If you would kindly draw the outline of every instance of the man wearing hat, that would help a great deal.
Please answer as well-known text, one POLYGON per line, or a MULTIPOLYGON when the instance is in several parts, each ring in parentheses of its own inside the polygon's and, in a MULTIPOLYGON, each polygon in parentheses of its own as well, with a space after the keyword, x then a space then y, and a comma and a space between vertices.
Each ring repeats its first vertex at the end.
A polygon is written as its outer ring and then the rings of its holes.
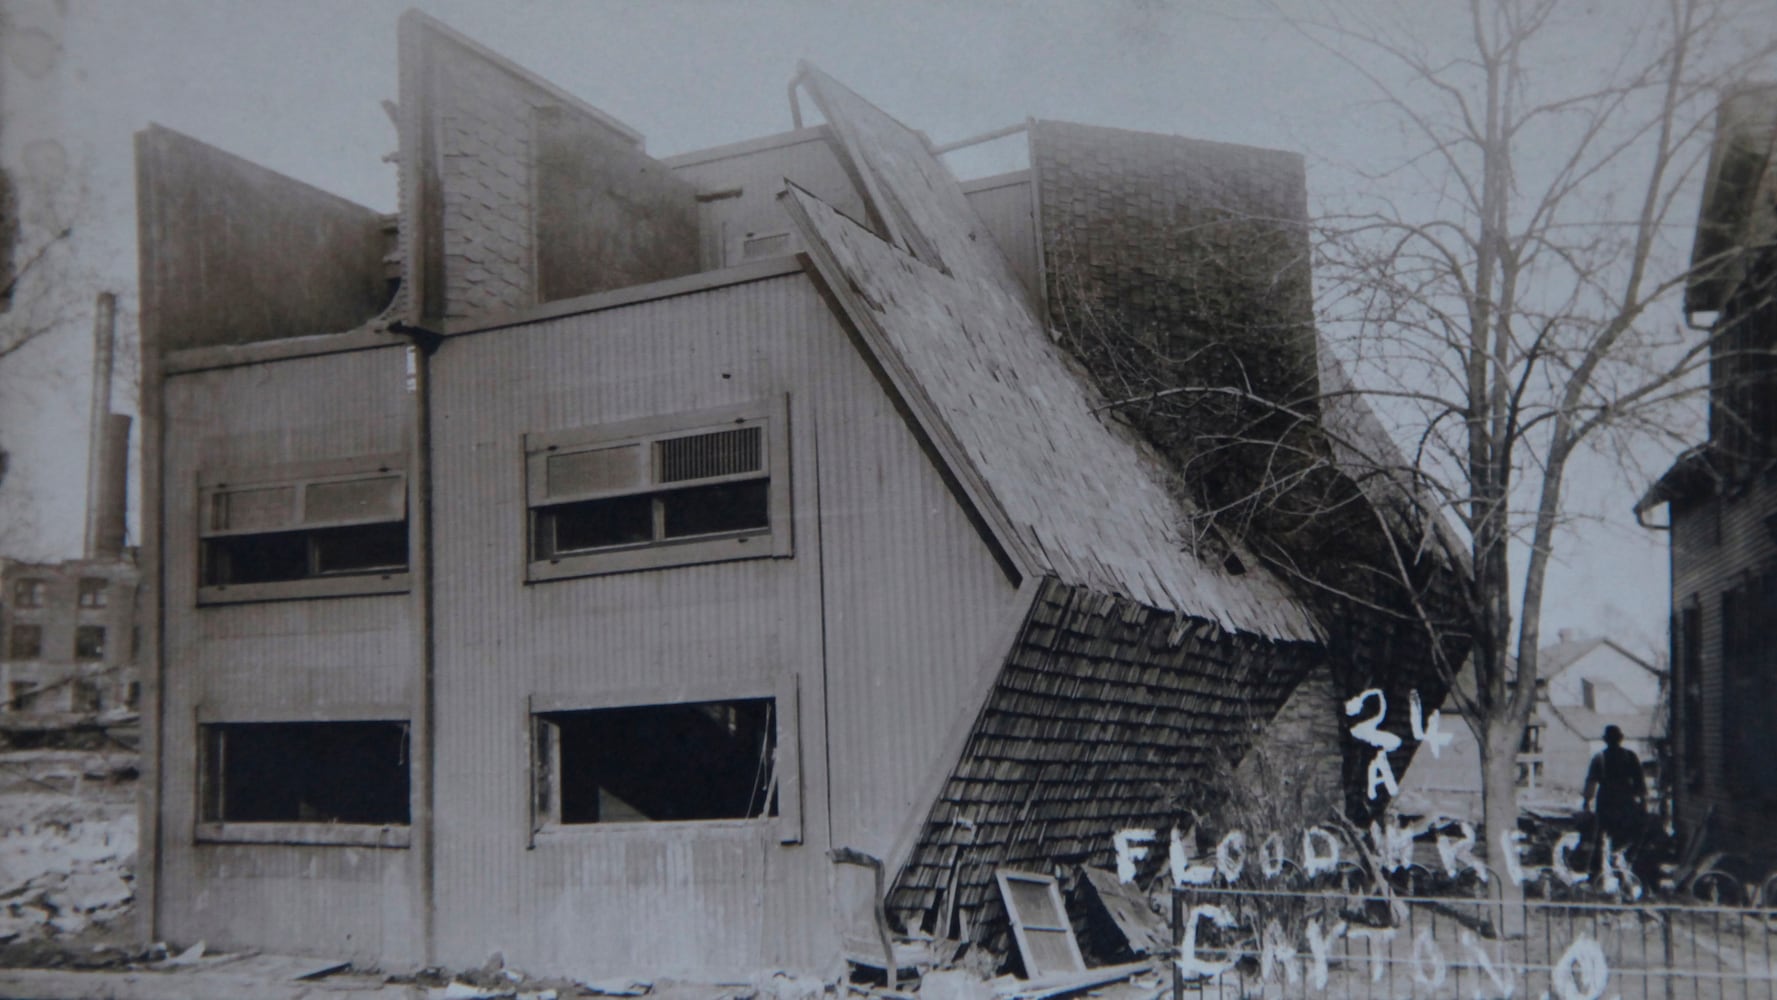
POLYGON ((1636 847, 1646 818, 1644 777, 1640 760, 1634 752, 1623 747, 1623 731, 1614 724, 1606 727, 1602 736, 1607 746, 1592 758, 1585 782, 1584 805, 1592 810, 1595 817, 1589 870, 1596 875, 1601 870, 1606 839, 1614 851, 1636 847))

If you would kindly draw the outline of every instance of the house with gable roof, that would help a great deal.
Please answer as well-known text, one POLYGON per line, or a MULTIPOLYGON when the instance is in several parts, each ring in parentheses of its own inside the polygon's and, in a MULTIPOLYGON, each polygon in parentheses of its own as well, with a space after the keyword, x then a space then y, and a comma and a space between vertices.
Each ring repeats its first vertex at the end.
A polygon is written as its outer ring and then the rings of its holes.
MULTIPOLYGON (((1262 740, 1294 744, 1338 785, 1368 760, 1342 740, 1342 699, 1370 685, 1403 692, 1426 672, 1394 658, 1362 673, 1309 598, 1237 537, 1200 538, 1177 457, 1107 407, 1097 380, 1054 332, 1049 259, 1098 224, 1057 214, 1088 190, 1190 199, 1189 184, 1162 191, 1101 153, 1155 158, 1134 132, 1080 143, 1076 125, 1030 124, 1031 170, 959 184, 925 139, 812 66, 796 75, 794 131, 664 159, 646 154, 640 133, 424 15, 407 13, 400 28, 399 211, 381 215, 157 126, 137 135, 145 373, 146 555, 152 585, 142 903, 155 938, 453 967, 479 965, 492 951, 531 971, 705 976, 759 968, 820 969, 835 955, 833 850, 881 859, 891 918, 908 929, 957 913, 981 940, 1005 940, 995 869, 1110 860, 1113 831, 1176 822, 1175 789, 1262 740), (800 124, 804 96, 824 122, 800 124)), ((1190 178, 1246 176, 1278 199, 1268 219, 1304 217, 1300 157, 1223 145, 1190 178)), ((1141 259, 1121 250, 1079 265, 1112 276, 1141 259)), ((1300 363, 1318 371, 1311 324, 1295 331, 1300 363)))
POLYGON ((1721 851, 1749 861, 1747 872, 1767 871, 1777 864, 1777 733, 1769 723, 1777 711, 1777 643, 1771 640, 1771 623, 1777 616, 1777 155, 1777 83, 1739 86, 1721 95, 1684 299, 1688 324, 1709 337, 1708 439, 1682 453, 1635 505, 1642 518, 1664 506, 1670 549, 1670 643, 1673 678, 1670 719, 1674 816, 1682 841, 1700 851, 1721 851))
MULTIPOLYGON (((1516 756, 1520 804, 1546 810, 1578 810, 1592 757, 1604 748, 1603 731, 1612 724, 1624 732, 1623 746, 1635 753, 1642 762, 1648 786, 1649 812, 1657 812, 1668 789, 1661 768, 1665 753, 1668 694, 1666 671, 1607 636, 1577 636, 1564 628, 1556 641, 1539 651, 1539 692, 1516 756)), ((1439 757, 1418 756, 1403 776, 1396 807, 1405 813, 1479 819, 1482 800, 1479 750, 1471 729, 1452 718, 1452 741, 1439 757)))

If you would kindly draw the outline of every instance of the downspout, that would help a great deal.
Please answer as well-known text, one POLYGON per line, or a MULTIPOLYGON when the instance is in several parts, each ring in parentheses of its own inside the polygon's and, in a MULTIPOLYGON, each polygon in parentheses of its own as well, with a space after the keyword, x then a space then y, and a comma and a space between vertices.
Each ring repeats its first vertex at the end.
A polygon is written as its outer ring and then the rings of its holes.
POLYGON ((414 850, 419 882, 419 915, 423 966, 437 964, 436 854, 435 850, 436 700, 435 581, 433 553, 430 359, 443 341, 441 334, 395 321, 387 329, 407 339, 407 390, 412 397, 410 507, 415 615, 420 643, 420 672, 411 742, 411 757, 415 772, 413 803, 414 850))

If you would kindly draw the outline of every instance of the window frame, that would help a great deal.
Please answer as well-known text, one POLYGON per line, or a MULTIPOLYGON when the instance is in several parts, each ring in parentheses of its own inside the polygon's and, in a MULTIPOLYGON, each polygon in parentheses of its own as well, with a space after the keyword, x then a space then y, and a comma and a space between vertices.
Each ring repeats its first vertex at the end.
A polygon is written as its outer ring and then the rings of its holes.
POLYGON ((20 577, 13 581, 13 606, 18 609, 41 609, 45 606, 48 590, 48 580, 41 577, 20 577))
POLYGON ((108 606, 108 592, 110 581, 103 577, 81 577, 78 582, 77 607, 88 610, 103 609, 108 606))
POLYGON ((801 765, 799 683, 794 671, 729 681, 627 690, 593 695, 530 695, 523 705, 529 764, 526 786, 529 817, 530 848, 549 841, 648 832, 658 835, 673 831, 770 831, 781 845, 801 844, 803 837, 803 774, 801 765), (774 699, 775 745, 778 758, 777 815, 747 818, 647 821, 611 821, 564 824, 558 819, 561 799, 559 738, 549 740, 553 759, 545 759, 540 751, 542 727, 553 725, 545 716, 564 713, 767 698, 774 699), (541 801, 546 785, 549 793, 547 807, 541 801))
POLYGON ((38 700, 44 693, 43 685, 35 680, 12 679, 8 683, 5 706, 8 712, 22 713, 35 711, 38 700))
POLYGON ((197 487, 195 553, 196 603, 201 606, 276 600, 402 593, 410 591, 414 549, 411 484, 406 453, 398 452, 251 468, 219 468, 199 472, 197 487), (380 478, 393 475, 401 481, 400 522, 406 527, 406 564, 403 569, 314 575, 297 579, 250 583, 206 584, 209 557, 208 544, 211 539, 393 523, 386 517, 346 518, 311 523, 303 520, 307 488, 312 485, 380 478), (290 487, 293 495, 287 526, 271 529, 220 529, 209 526, 216 496, 250 489, 290 487))
POLYGON ((792 491, 789 446, 789 397, 782 396, 731 406, 655 416, 583 428, 527 433, 523 436, 524 476, 523 547, 528 583, 736 560, 793 557, 792 491), (760 480, 766 480, 766 527, 676 538, 657 535, 649 541, 543 556, 537 550, 537 521, 543 509, 562 504, 629 497, 651 497, 700 486, 760 480), (760 426, 763 452, 762 474, 748 473, 660 483, 654 449, 656 442, 739 427, 760 426), (638 460, 646 466, 645 481, 633 486, 552 496, 547 493, 547 462, 551 458, 630 445, 644 449, 638 460))
POLYGON ((388 704, 337 705, 312 713, 268 712, 201 704, 192 711, 195 771, 191 808, 194 844, 243 844, 345 846, 407 848, 411 844, 415 813, 414 724, 409 706, 388 704), (207 819, 205 815, 212 779, 206 727, 224 725, 385 722, 407 726, 409 822, 404 825, 290 821, 232 821, 207 819))
POLYGON ((81 663, 101 663, 106 661, 106 648, 109 638, 107 626, 95 624, 78 624, 75 628, 73 652, 73 661, 81 663), (91 647, 85 645, 85 640, 96 634, 97 638, 96 652, 91 652, 91 647))
POLYGON ((6 660, 27 662, 43 659, 44 640, 44 628, 40 622, 20 622, 14 621, 8 628, 7 642, 5 652, 6 660), (19 637, 21 630, 36 635, 32 644, 33 652, 28 654, 19 651, 19 637))

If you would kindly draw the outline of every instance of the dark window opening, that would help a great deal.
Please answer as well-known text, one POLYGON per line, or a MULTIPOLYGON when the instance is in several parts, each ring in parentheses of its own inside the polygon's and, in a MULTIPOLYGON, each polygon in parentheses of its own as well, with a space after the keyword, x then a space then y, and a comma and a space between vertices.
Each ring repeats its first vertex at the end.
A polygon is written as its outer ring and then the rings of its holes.
POLYGON ((738 700, 561 712, 539 716, 537 730, 539 760, 543 763, 538 789, 539 812, 563 824, 744 819, 778 816, 775 698, 738 700))
POLYGON ((35 659, 41 656, 42 646, 42 626, 33 624, 14 624, 10 631, 9 656, 13 659, 35 659))
POLYGON ((8 697, 8 704, 11 710, 17 712, 24 712, 33 710, 36 706, 38 696, 37 683, 26 681, 14 681, 9 684, 8 697))
POLYGON ((78 602, 80 607, 87 608, 102 608, 107 606, 107 580, 100 578, 82 578, 79 582, 79 591, 78 602))
POLYGON ((526 491, 529 510, 527 579, 535 580, 791 554, 789 526, 787 413, 760 402, 683 415, 649 417, 596 429, 556 431, 526 436, 526 491))
POLYGON ((1777 647, 1766 641, 1765 624, 1777 617, 1777 570, 1745 580, 1740 585, 1722 595, 1721 675, 1721 715, 1724 789, 1732 794, 1765 802, 1777 800, 1777 737, 1769 723, 1777 709, 1777 647))
POLYGON ((686 488, 661 494, 660 499, 663 512, 663 535, 667 538, 677 538, 769 528, 769 494, 767 480, 752 481, 686 488))
POLYGON ((229 535, 206 538, 204 545, 204 585, 223 585, 282 582, 326 576, 406 572, 408 563, 408 528, 404 521, 260 534, 229 535))
POLYGON ((405 522, 334 528, 312 531, 309 535, 315 575, 383 572, 401 572, 407 570, 408 550, 408 534, 405 522))
POLYGON ((80 678, 74 681, 72 690, 73 704, 73 712, 90 714, 100 712, 102 700, 100 687, 97 681, 89 678, 80 678))
POLYGON ((77 627, 75 637, 75 659, 83 661, 96 661, 103 660, 105 654, 106 630, 103 626, 82 625, 77 627))
POLYGON ((653 540, 653 502, 649 496, 625 496, 608 499, 582 501, 538 509, 536 516, 536 550, 540 557, 548 558, 561 554, 627 545, 648 543, 653 540))
POLYGON ((1680 618, 1680 640, 1682 645, 1677 683, 1680 689, 1679 721, 1682 768, 1685 782, 1694 787, 1703 781, 1703 750, 1704 718, 1702 676, 1702 617, 1700 607, 1693 605, 1683 608, 1680 618))
POLYGON ((129 682, 125 690, 125 707, 132 710, 137 709, 140 705, 142 686, 139 681, 129 682))
POLYGON ((204 777, 203 819, 210 822, 287 822, 397 825, 409 823, 409 732, 405 721, 362 722, 236 723, 203 725, 204 777))
POLYGON ((1531 725, 1526 727, 1520 742, 1519 752, 1527 754, 1540 753, 1542 749, 1542 727, 1537 725, 1531 725))
POLYGON ((751 480, 687 487, 653 493, 574 502, 538 508, 534 515, 534 548, 538 558, 554 558, 565 554, 725 534, 770 530, 768 479, 751 480))

